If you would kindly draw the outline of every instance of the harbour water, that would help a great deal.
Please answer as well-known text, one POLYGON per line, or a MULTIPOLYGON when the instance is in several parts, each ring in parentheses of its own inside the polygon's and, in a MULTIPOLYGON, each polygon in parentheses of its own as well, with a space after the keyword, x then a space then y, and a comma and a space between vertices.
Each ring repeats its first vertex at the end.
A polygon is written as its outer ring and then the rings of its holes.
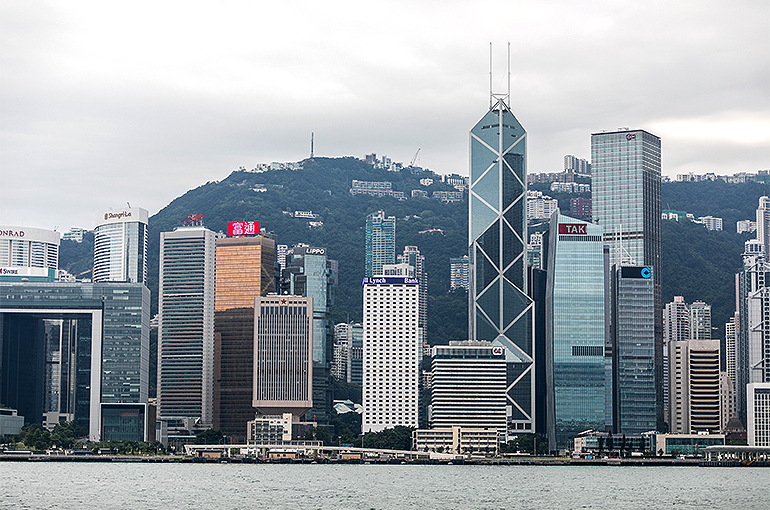
POLYGON ((356 465, 218 464, 78 463, 1 462, 0 467, 0 508, 29 509, 181 509, 214 508, 218 510, 249 508, 296 509, 585 509, 699 508, 736 509, 746 510, 770 508, 770 471, 766 468, 551 466, 356 465))

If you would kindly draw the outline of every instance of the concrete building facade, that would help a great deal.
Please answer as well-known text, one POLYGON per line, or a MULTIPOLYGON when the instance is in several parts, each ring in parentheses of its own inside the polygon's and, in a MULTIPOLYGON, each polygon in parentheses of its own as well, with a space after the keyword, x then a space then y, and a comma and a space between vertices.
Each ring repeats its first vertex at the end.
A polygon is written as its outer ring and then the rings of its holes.
POLYGON ((161 232, 160 237, 160 254, 158 320, 158 377, 157 388, 159 417, 163 419, 188 417, 199 420, 199 429, 211 428, 213 424, 213 390, 215 249, 217 239, 223 236, 201 226, 179 227, 171 232, 161 232))
POLYGON ((289 295, 269 295, 265 297, 256 297, 254 304, 254 331, 253 406, 261 415, 276 415, 291 412, 296 422, 300 421, 300 417, 313 406, 313 298, 289 295))
POLYGON ((363 396, 362 433, 377 432, 397 426, 418 427, 419 367, 421 349, 418 323, 419 303, 419 284, 416 278, 390 277, 375 277, 363 279, 363 396))

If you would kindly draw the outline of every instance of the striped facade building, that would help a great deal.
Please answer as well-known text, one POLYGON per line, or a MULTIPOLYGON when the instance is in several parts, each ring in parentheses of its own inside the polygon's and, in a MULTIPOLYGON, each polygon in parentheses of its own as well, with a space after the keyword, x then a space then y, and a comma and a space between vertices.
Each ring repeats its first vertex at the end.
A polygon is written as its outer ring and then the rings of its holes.
POLYGON ((259 415, 280 415, 291 412, 295 421, 299 421, 299 417, 312 407, 313 341, 313 298, 290 295, 271 295, 264 297, 256 297, 254 305, 254 350, 253 405, 259 415))
POLYGON ((506 431, 506 364, 503 347, 493 346, 491 342, 475 341, 453 341, 449 345, 433 346, 431 402, 429 423, 432 428, 486 428, 506 431))

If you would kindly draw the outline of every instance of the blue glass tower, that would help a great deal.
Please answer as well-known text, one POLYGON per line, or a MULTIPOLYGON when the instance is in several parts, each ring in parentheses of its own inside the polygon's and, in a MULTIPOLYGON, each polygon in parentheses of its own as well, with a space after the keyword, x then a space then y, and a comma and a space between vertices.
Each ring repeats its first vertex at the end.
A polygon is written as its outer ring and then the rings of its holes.
POLYGON ((469 264, 470 273, 469 316, 469 330, 472 340, 486 340, 505 347, 508 376, 507 388, 508 424, 513 431, 533 432, 535 421, 533 410, 535 383, 532 321, 534 306, 527 294, 526 227, 526 132, 510 110, 507 96, 492 95, 491 108, 470 132, 469 264))
POLYGON ((332 399, 329 381, 331 376, 330 365, 333 355, 333 330, 330 318, 335 278, 332 261, 327 259, 326 249, 299 244, 286 252, 286 268, 283 272, 282 293, 313 298, 313 316, 312 320, 313 336, 313 408, 308 414, 310 420, 320 422, 328 422, 332 399))
POLYGON ((606 333, 605 292, 605 260, 601 226, 556 214, 551 217, 547 266, 546 305, 546 343, 547 413, 547 432, 550 450, 569 448, 573 438, 583 431, 590 429, 601 431, 605 428, 605 347, 606 333))

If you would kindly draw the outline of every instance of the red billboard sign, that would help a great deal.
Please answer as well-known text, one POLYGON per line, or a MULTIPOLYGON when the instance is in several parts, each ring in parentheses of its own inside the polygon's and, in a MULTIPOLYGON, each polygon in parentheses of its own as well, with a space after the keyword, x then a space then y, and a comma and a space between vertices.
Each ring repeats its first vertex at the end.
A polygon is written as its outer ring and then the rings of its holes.
POLYGON ((585 235, 587 234, 586 229, 587 224, 572 224, 561 223, 559 226, 559 234, 580 234, 585 235))
POLYGON ((260 229, 259 226, 259 221, 245 221, 243 222, 232 222, 228 223, 228 235, 232 236, 247 235, 254 235, 259 234, 260 229))

